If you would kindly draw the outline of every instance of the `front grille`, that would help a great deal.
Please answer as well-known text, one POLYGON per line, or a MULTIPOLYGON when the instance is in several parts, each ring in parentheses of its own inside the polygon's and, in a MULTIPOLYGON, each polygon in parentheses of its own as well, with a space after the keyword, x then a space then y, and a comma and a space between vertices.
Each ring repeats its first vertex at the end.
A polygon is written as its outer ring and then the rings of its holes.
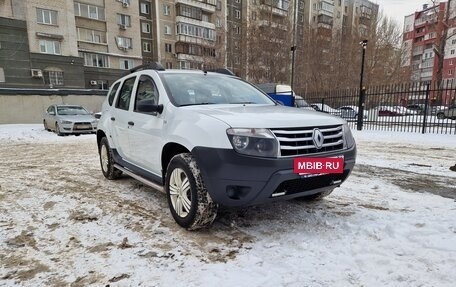
POLYGON ((333 126, 315 127, 291 128, 270 129, 278 140, 280 144, 280 150, 282 158, 283 157, 305 155, 342 150, 344 145, 343 133, 343 129, 341 125, 337 125, 333 126), (315 145, 312 137, 314 129, 318 129, 322 132, 324 139, 322 147, 318 149, 315 145))
POLYGON ((349 171, 347 170, 342 174, 330 174, 312 177, 303 178, 285 181, 279 185, 271 196, 274 197, 274 194, 278 194, 289 195, 312 190, 326 187, 334 185, 338 185, 347 178, 349 171))
POLYGON ((89 122, 81 122, 79 123, 75 123, 73 127, 73 130, 92 130, 92 124, 89 122))

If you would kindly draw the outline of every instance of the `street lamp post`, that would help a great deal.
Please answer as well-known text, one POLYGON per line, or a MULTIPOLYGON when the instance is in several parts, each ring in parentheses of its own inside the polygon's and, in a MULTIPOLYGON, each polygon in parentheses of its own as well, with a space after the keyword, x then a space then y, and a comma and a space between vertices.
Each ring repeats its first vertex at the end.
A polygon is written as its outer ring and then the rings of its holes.
POLYGON ((361 68, 360 79, 359 96, 358 111, 357 126, 357 130, 362 130, 363 124, 363 119, 365 100, 365 88, 363 85, 364 64, 365 60, 365 52, 367 48, 367 46, 368 40, 364 40, 360 42, 360 44, 362 48, 362 57, 361 68))

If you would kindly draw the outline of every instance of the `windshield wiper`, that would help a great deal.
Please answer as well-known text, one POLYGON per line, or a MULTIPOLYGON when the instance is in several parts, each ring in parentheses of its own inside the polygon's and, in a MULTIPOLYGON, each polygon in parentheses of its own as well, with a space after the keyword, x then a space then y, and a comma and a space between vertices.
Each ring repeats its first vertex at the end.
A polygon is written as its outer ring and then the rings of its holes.
POLYGON ((257 104, 254 102, 250 102, 246 101, 244 102, 233 102, 229 104, 257 104))
POLYGON ((185 106, 200 105, 207 105, 216 104, 218 103, 210 102, 203 102, 202 103, 198 103, 184 104, 179 106, 181 107, 185 106))

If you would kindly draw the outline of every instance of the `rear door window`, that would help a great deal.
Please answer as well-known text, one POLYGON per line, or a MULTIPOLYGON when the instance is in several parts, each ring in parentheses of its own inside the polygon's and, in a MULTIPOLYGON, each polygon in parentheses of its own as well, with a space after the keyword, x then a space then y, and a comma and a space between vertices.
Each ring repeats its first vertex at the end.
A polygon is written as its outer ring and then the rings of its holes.
POLYGON ((117 98, 116 108, 124 110, 128 110, 129 108, 132 92, 136 78, 135 76, 124 81, 118 97, 117 98))
POLYGON ((112 88, 108 96, 108 102, 111 107, 112 105, 113 104, 116 93, 120 84, 120 82, 117 82, 112 88))

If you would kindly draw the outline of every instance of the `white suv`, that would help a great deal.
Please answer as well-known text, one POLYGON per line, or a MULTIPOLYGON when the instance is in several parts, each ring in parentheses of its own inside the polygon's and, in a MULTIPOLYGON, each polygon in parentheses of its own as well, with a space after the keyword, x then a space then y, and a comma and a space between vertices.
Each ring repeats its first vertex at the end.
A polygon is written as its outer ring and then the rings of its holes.
POLYGON ((116 179, 124 173, 166 193, 172 215, 178 224, 189 229, 196 229, 210 225, 215 218, 219 205, 232 207, 250 205, 292 198, 318 199, 328 194, 348 177, 355 163, 356 146, 350 130, 345 121, 341 118, 317 112, 281 106, 257 88, 224 70, 218 72, 178 70, 166 70, 158 63, 136 68, 113 84, 103 105, 97 132, 97 139, 102 171, 107 179, 116 179), (321 168, 328 161, 342 162, 337 172, 321 168))

